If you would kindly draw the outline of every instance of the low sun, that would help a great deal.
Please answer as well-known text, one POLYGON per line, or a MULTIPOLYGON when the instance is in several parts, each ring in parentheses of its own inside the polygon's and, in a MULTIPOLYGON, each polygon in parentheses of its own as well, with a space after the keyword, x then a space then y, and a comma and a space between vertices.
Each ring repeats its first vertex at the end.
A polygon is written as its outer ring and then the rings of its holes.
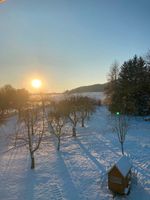
POLYGON ((33 79, 31 83, 33 88, 37 89, 41 88, 42 84, 41 80, 37 79, 34 79, 34 81, 33 79))

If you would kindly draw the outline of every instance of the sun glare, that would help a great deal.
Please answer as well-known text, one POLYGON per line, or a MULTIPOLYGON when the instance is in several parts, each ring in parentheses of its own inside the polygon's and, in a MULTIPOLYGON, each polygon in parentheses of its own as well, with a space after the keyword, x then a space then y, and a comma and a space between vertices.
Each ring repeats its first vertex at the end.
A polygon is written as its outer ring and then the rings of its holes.
POLYGON ((37 79, 34 79, 34 81, 33 79, 31 83, 33 88, 37 89, 41 88, 42 84, 41 80, 37 79))
POLYGON ((0 0, 0 3, 4 2, 6 0, 0 0))

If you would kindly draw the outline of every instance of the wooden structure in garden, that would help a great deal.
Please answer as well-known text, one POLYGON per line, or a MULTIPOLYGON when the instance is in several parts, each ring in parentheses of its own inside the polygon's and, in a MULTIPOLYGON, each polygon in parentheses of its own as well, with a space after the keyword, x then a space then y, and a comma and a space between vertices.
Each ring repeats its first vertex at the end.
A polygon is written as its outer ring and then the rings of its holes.
POLYGON ((116 193, 123 194, 128 194, 129 190, 130 190, 131 178, 131 168, 132 166, 130 161, 128 157, 126 156, 122 156, 118 161, 118 162, 114 164, 112 168, 108 171, 108 186, 111 191, 116 193))

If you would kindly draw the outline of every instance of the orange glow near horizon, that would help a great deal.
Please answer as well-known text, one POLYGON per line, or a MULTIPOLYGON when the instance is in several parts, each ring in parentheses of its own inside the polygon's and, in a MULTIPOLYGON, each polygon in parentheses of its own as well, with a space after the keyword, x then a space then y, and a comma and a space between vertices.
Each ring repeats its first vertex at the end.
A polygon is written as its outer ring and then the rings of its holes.
POLYGON ((42 81, 39 79, 33 79, 31 82, 32 87, 35 89, 40 89, 42 86, 42 81))
POLYGON ((6 0, 0 0, 0 3, 4 2, 6 0))
POLYGON ((32 72, 28 71, 25 75, 24 73, 24 77, 22 79, 22 87, 27 89, 29 92, 33 93, 46 92, 47 90, 47 77, 43 74, 40 72, 36 73, 38 72, 32 72))

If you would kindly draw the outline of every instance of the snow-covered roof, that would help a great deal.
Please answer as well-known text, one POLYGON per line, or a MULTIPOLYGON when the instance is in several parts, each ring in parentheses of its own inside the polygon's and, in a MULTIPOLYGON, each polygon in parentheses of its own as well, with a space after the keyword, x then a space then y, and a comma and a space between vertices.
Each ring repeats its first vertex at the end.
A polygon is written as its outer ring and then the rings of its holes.
POLYGON ((131 169, 132 165, 128 157, 126 156, 122 156, 115 165, 122 175, 125 177, 129 171, 131 169))

